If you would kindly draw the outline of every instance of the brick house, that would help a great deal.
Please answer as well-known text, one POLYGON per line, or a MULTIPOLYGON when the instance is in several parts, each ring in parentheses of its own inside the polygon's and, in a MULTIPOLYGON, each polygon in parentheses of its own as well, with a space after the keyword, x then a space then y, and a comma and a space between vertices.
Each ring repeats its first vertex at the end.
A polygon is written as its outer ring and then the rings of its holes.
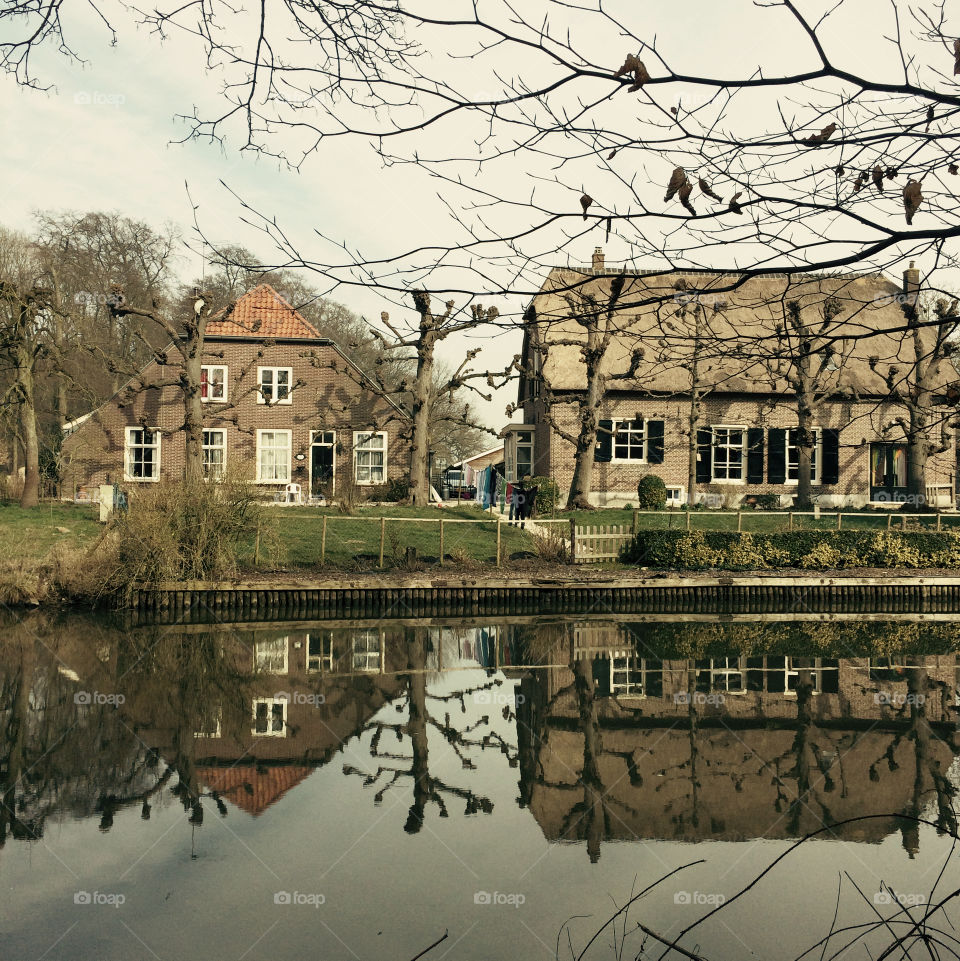
MULTIPOLYGON (((592 499, 598 506, 636 502, 636 482, 649 472, 663 477, 671 504, 686 503, 690 456, 690 418, 694 360, 701 402, 695 442, 697 500, 717 506, 735 506, 751 495, 774 494, 787 507, 797 489, 797 399, 787 380, 790 362, 779 348, 790 304, 799 304, 804 317, 821 318, 827 302, 839 307, 828 349, 815 357, 820 395, 814 411, 816 446, 812 456, 813 497, 823 506, 857 507, 903 500, 907 485, 907 445, 897 420, 906 416, 905 405, 893 401, 884 374, 910 372, 912 344, 903 334, 903 302, 919 291, 919 272, 910 265, 901 288, 882 275, 775 275, 746 279, 718 272, 629 273, 612 322, 614 333, 600 370, 609 378, 599 412, 592 499)), ((569 298, 591 296, 604 311, 617 270, 607 270, 599 247, 590 270, 553 269, 527 310, 518 398, 524 422, 507 427, 507 464, 532 464, 531 474, 551 476, 568 491, 574 468, 574 446, 557 431, 578 434, 579 403, 587 384, 582 348, 587 333, 574 316, 569 298)), ((958 375, 945 359, 936 367, 935 420, 945 450, 929 457, 926 467, 927 494, 942 506, 953 502, 956 442, 945 394, 958 375)))
MULTIPOLYGON (((206 411, 203 438, 204 471, 211 477, 233 470, 262 487, 267 496, 291 483, 299 484, 304 497, 337 497, 350 485, 370 489, 407 474, 409 462, 408 418, 402 408, 363 385, 368 379, 338 345, 324 337, 270 286, 263 283, 237 300, 232 310, 217 315, 207 323, 201 391, 206 411)), ((185 466, 184 401, 178 386, 153 386, 177 377, 178 367, 153 361, 103 406, 66 425, 62 453, 63 491, 71 497, 81 485, 112 483, 130 486, 183 477, 185 466)))

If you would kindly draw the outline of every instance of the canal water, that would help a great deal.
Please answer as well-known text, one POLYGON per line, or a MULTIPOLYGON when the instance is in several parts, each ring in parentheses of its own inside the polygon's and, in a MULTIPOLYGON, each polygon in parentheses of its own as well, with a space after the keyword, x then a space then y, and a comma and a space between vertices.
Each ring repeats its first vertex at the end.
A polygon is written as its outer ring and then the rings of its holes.
POLYGON ((0 958, 21 960, 401 959, 493 959, 700 957, 711 959, 830 957, 876 957, 899 936, 908 957, 944 956, 956 947, 958 860, 954 852, 960 618, 744 618, 514 617, 507 623, 471 619, 293 622, 240 626, 134 627, 102 619, 34 615, 0 620, 0 958))

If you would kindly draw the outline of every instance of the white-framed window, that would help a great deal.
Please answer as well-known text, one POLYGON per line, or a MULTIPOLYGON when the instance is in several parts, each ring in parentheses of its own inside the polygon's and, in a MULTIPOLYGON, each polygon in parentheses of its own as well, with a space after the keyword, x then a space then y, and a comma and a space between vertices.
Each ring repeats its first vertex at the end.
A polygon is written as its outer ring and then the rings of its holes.
POLYGON ((516 470, 515 479, 519 481, 528 476, 533 476, 534 454, 534 431, 516 431, 516 470))
POLYGON ((291 468, 291 430, 257 430, 257 483, 274 484, 285 484, 290 482, 291 468))
POLYGON ((381 646, 380 631, 376 629, 365 629, 354 632, 352 639, 352 670, 371 673, 380 671, 381 663, 381 646))
POLYGON ((646 462, 646 440, 645 421, 641 418, 635 419, 621 419, 613 420, 612 425, 613 435, 612 444, 613 461, 623 461, 646 462))
MULTIPOLYGON (((785 432, 786 455, 786 483, 797 483, 799 466, 798 428, 791 428, 785 432)), ((815 439, 814 447, 811 451, 811 483, 820 484, 820 472, 822 461, 822 432, 820 428, 813 428, 815 439)))
POLYGON ((254 641, 254 670, 261 673, 280 674, 288 674, 288 656, 289 636, 283 636, 278 638, 260 639, 254 641))
POLYGON ((124 480, 158 481, 160 474, 161 441, 160 432, 156 430, 136 427, 127 427, 126 434, 124 469, 124 480))
POLYGON ((613 697, 622 696, 638 697, 657 696, 662 695, 662 661, 651 661, 635 656, 619 656, 615 655, 610 658, 610 692, 613 697))
POLYGON ((252 734, 258 736, 286 737, 287 729, 287 700, 274 698, 253 698, 253 719, 252 734))
POLYGON ((741 694, 745 692, 744 675, 744 667, 739 657, 731 656, 696 660, 697 674, 697 690, 718 691, 729 693, 741 694))
POLYGON ((218 706, 204 710, 197 721, 197 730, 194 731, 194 738, 220 738, 222 735, 222 709, 218 706))
POLYGON ((743 482, 745 478, 746 460, 746 428, 741 426, 713 426, 712 431, 712 459, 711 480, 715 482, 743 482))
POLYGON ((286 367, 258 367, 258 404, 292 404, 292 391, 293 385, 292 368, 286 367))
POLYGON ((312 632, 307 635, 306 642, 306 669, 307 673, 333 672, 333 631, 328 631, 312 632))
POLYGON ((359 484, 377 484, 384 483, 386 479, 387 455, 387 432, 354 432, 353 439, 355 482, 359 484))
POLYGON ((201 370, 201 399, 205 402, 226 402, 228 397, 228 368, 223 365, 202 365, 201 370))
POLYGON ((668 486, 666 488, 666 506, 671 507, 680 507, 686 503, 686 491, 684 486, 668 486))
POLYGON ((202 436, 203 472, 205 477, 219 479, 223 477, 226 464, 226 429, 203 429, 202 436))

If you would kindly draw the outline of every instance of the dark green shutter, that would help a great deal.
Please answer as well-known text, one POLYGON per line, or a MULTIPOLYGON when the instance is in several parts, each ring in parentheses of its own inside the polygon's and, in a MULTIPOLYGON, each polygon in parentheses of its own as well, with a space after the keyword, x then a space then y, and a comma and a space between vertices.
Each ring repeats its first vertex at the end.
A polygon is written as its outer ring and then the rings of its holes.
POLYGON ((647 463, 652 465, 655 464, 662 464, 664 457, 664 421, 660 420, 652 420, 646 422, 647 442, 647 463))
POLYGON ((762 428, 748 428, 747 475, 747 484, 762 484, 764 473, 764 432, 762 428))
POLYGON ((821 474, 821 480, 823 484, 837 484, 839 477, 839 429, 823 429, 822 433, 823 437, 822 451, 823 455, 823 462, 821 474))
POLYGON ((787 433, 786 429, 772 428, 768 431, 768 484, 783 484, 786 480, 786 453, 787 433))
POLYGON ((597 433, 594 460, 597 462, 610 462, 612 459, 613 439, 612 428, 612 420, 605 420, 601 419, 599 422, 599 429, 597 433))
POLYGON ((696 479, 697 483, 710 483, 712 473, 712 429, 698 429, 697 434, 697 458, 696 479))

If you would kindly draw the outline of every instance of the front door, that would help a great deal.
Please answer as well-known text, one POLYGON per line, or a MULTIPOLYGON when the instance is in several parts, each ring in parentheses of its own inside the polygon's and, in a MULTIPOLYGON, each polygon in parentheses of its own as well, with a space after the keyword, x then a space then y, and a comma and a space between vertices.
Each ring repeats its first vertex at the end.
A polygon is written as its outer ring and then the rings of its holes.
POLYGON ((335 466, 335 432, 331 431, 312 431, 310 462, 310 493, 312 499, 329 499, 334 494, 335 466))
POLYGON ((870 452, 871 486, 870 490, 871 501, 884 502, 904 502, 907 494, 907 449, 905 444, 873 443, 870 452))

